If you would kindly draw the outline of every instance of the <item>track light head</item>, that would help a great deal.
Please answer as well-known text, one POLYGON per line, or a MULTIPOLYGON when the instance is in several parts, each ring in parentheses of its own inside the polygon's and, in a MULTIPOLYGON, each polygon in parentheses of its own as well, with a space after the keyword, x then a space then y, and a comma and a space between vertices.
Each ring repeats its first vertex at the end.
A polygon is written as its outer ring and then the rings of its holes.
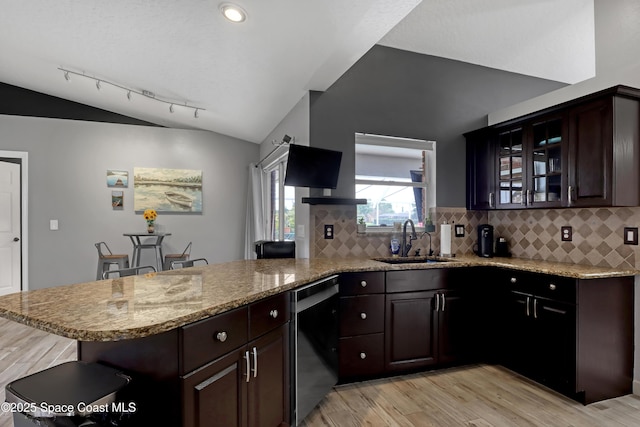
POLYGON ((64 73, 64 77, 66 81, 70 81, 71 79, 70 75, 68 71, 65 71, 64 73))
POLYGON ((199 109, 196 108, 194 112, 194 118, 198 118, 199 116, 199 109))
POLYGON ((171 114, 172 113, 174 112, 174 104, 170 104, 169 110, 171 114))
POLYGON ((97 90, 100 90, 101 88, 101 82, 100 80, 96 80, 96 86, 97 90))
POLYGON ((127 93, 127 99, 130 101, 132 98, 132 93, 130 89, 127 93))

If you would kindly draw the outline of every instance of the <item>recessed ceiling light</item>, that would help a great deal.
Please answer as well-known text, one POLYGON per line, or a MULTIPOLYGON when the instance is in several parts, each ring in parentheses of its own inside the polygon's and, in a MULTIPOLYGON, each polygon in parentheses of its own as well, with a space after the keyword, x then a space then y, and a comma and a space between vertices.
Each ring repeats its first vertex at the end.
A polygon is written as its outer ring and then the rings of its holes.
POLYGON ((235 23, 239 23, 245 21, 247 17, 246 12, 240 7, 234 4, 228 3, 224 3, 220 5, 220 9, 224 17, 228 20, 235 23))

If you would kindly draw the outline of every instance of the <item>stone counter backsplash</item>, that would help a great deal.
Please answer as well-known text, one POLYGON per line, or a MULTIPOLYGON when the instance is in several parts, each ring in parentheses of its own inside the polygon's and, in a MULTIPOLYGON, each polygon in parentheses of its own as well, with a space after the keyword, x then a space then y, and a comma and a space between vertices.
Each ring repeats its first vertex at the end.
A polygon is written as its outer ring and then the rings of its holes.
MULTIPOLYGON (((605 267, 640 269, 637 245, 623 245, 623 227, 640 227, 640 207, 609 208, 534 209, 528 210, 482 211, 468 211, 463 208, 436 208, 430 213, 436 225, 431 244, 434 254, 439 254, 440 244, 440 226, 445 220, 451 224, 465 224, 465 237, 452 237, 452 253, 460 255, 473 253, 477 240, 476 226, 485 222, 494 226, 494 239, 499 236, 507 238, 512 256, 519 258, 590 265, 605 267), (572 226, 572 242, 561 242, 560 231, 562 226, 572 226)), ((313 205, 311 209, 311 225, 315 235, 310 248, 310 257, 327 258, 337 258, 352 256, 367 258, 390 255, 389 244, 392 232, 371 231, 358 235, 356 227, 356 206, 313 205), (334 239, 323 239, 325 224, 334 224, 334 239)), ((429 246, 429 237, 425 234, 413 243, 411 254, 417 248, 421 248, 421 254, 427 255, 429 246)))

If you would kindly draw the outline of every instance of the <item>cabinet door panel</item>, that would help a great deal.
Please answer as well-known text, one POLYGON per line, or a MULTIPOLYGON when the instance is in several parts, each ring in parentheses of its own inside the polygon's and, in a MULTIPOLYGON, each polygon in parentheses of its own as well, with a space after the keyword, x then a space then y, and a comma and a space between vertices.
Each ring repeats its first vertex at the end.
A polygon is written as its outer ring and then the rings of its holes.
POLYGON ((232 427, 246 426, 246 383, 244 377, 245 370, 244 366, 243 351, 233 352, 182 378, 183 412, 183 425, 197 427, 211 427, 223 425, 232 427))
POLYGON ((535 298, 534 305, 535 334, 533 338, 536 342, 536 379, 541 382, 557 390, 571 393, 576 391, 576 317, 575 306, 541 298, 535 298))
POLYGON ((484 131, 467 135, 467 209, 472 210, 483 210, 495 208, 495 169, 494 165, 495 157, 495 143, 490 133, 484 131))
POLYGON ((434 310, 436 292, 418 292, 414 293, 391 294, 386 296, 385 361, 385 365, 388 370, 399 370, 431 365, 437 363, 437 321, 434 310))
POLYGON ((474 350, 474 343, 477 336, 476 331, 476 325, 480 318, 474 312, 473 298, 461 292, 455 291, 447 291, 440 294, 441 299, 438 316, 439 324, 439 340, 438 363, 453 363, 470 358, 474 350))
POLYGON ((248 386, 248 426, 253 427, 274 427, 288 424, 289 416, 289 386, 288 365, 288 324, 248 344, 251 370, 248 386))
POLYGON ((571 206, 592 206, 611 205, 612 201, 612 145, 613 131, 611 98, 575 108, 570 114, 570 131, 569 183, 572 193, 571 206))
POLYGON ((532 372, 532 360, 535 359, 534 353, 536 346, 532 340, 531 307, 533 296, 529 294, 511 291, 504 299, 505 308, 503 321, 505 334, 503 335, 502 350, 502 356, 503 364, 509 368, 525 375, 530 375, 532 372))

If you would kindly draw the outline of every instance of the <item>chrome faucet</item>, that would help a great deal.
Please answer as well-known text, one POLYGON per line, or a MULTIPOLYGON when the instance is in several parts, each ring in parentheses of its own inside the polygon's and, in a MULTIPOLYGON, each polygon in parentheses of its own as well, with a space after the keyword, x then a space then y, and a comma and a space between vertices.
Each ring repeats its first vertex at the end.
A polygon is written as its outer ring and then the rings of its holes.
POLYGON ((412 246, 410 241, 418 239, 415 229, 415 225, 411 219, 407 219, 404 223, 403 226, 402 239, 400 251, 400 257, 407 257, 410 250, 412 246), (409 241, 407 244, 407 224, 411 224, 411 233, 409 237, 409 241))

